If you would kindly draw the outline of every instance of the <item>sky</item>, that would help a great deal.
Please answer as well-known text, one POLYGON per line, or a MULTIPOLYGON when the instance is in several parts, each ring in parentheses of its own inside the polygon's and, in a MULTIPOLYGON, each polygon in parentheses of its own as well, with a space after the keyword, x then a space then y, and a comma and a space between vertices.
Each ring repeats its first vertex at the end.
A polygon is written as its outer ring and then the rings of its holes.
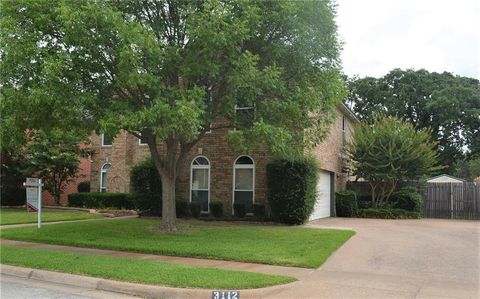
POLYGON ((349 76, 358 75, 362 77, 366 76, 381 77, 394 68, 408 68, 419 69, 423 68, 429 71, 441 72, 446 71, 459 75, 480 79, 480 0, 347 0, 337 0, 337 22, 340 39, 343 43, 342 62, 344 72, 349 76))

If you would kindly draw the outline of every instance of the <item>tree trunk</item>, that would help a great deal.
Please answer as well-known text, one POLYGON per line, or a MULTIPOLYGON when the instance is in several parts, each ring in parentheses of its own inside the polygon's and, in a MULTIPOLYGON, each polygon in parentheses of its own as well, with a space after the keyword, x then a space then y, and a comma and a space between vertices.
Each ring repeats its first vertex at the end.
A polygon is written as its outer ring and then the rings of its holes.
POLYGON ((176 222, 175 189, 175 179, 170 178, 165 175, 161 176, 162 190, 162 230, 169 232, 173 232, 177 230, 176 227, 176 222))

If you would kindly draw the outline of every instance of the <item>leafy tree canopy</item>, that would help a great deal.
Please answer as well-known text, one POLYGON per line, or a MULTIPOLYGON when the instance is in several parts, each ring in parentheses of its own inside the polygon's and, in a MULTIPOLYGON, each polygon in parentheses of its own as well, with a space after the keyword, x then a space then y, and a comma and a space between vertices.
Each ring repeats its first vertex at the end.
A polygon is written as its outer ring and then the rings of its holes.
POLYGON ((480 88, 479 81, 475 79, 453 75, 447 72, 441 73, 429 72, 425 70, 405 70, 395 69, 379 79, 370 77, 362 78, 354 78, 349 82, 350 92, 348 99, 357 115, 363 120, 371 122, 375 119, 375 115, 380 114, 398 117, 411 124, 417 129, 430 129, 434 140, 439 141, 440 159, 442 164, 450 167, 447 171, 452 173, 455 161, 462 158, 466 154, 473 157, 480 155, 480 88))
POLYGON ((438 155, 435 149, 436 144, 431 142, 429 132, 425 130, 415 130, 412 124, 390 117, 381 117, 374 120, 372 124, 360 127, 355 130, 351 143, 347 144, 346 151, 352 162, 353 175, 368 181, 371 187, 373 205, 377 206, 389 198, 394 191, 399 181, 414 180, 430 175, 441 169, 437 164, 438 155))
MULTIPOLYGON (((0 13, 0 46, 2 81, 2 113, 9 116, 2 120, 2 127, 20 140, 25 128, 69 126, 115 134, 122 129, 147 140, 152 157, 162 179, 163 191, 163 225, 169 230, 174 229, 174 186, 178 166, 182 164, 187 153, 207 131, 221 127, 232 127, 235 123, 235 107, 250 107, 254 109, 251 126, 230 132, 229 139, 235 148, 246 151, 263 145, 281 156, 300 151, 302 140, 312 145, 322 141, 336 105, 343 97, 343 84, 338 71, 339 46, 334 19, 334 6, 329 0, 315 1, 264 1, 230 0, 178 1, 174 0, 76 1, 2 1, 0 13), (157 150, 160 143, 164 143, 165 151, 157 150), (304 135, 304 128, 313 128, 304 135)), ((12 143, 16 138, 8 138, 3 144, 12 143)))

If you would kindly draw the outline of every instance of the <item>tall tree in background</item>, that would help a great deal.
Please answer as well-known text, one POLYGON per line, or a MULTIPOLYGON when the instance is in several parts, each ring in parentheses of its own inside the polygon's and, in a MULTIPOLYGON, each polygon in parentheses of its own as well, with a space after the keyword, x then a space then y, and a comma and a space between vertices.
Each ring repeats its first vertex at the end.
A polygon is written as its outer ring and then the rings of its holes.
POLYGON ((398 117, 410 123, 417 129, 423 129, 427 128, 431 130, 433 140, 439 141, 440 159, 441 164, 448 166, 446 172, 453 173, 455 162, 465 158, 465 154, 469 158, 480 156, 480 88, 479 81, 475 79, 457 76, 447 73, 431 73, 425 70, 404 70, 396 69, 379 79, 370 77, 352 79, 349 83, 350 93, 348 99, 353 109, 360 118, 368 122, 372 122, 377 114, 381 114, 398 117))
POLYGON ((207 131, 221 127, 233 128, 234 123, 243 125, 241 130, 232 130, 228 138, 236 149, 247 151, 255 147, 267 147, 275 154, 286 155, 302 147, 315 145, 323 139, 332 121, 335 106, 344 96, 343 84, 338 71, 339 47, 334 19, 334 5, 329 1, 260 1, 232 0, 178 1, 174 0, 72 1, 1 1, 0 18, 0 39, 2 102, 2 130, 9 130, 11 138, 2 142, 7 145, 20 139, 25 129, 49 129, 56 126, 81 128, 88 131, 93 129, 114 135, 122 129, 138 137, 146 138, 151 155, 162 181, 162 227, 168 231, 175 231, 175 185, 178 171, 190 150, 207 131), (240 119, 235 114, 237 106, 252 108, 240 119))

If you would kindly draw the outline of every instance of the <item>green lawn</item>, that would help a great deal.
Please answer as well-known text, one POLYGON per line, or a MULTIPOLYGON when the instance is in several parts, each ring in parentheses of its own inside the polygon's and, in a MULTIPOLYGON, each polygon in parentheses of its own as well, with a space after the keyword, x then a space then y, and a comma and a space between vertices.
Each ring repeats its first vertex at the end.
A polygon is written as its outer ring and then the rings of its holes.
MULTIPOLYGON (((42 209, 42 222, 47 222, 88 219, 101 218, 102 216, 90 214, 84 212, 71 210, 42 209)), ((2 208, 0 211, 0 225, 18 224, 29 223, 37 223, 37 213, 32 212, 28 213, 26 209, 12 208, 2 208)))
POLYGON ((149 261, 136 259, 63 252, 55 250, 25 248, 3 245, 0 250, 1 264, 7 264, 69 273, 132 282, 178 287, 186 287, 216 289, 236 289, 257 288, 292 282, 295 278, 240 271, 235 271, 178 265, 155 261, 149 261))
POLYGON ((57 224, 43 227, 40 230, 34 227, 13 228, 0 231, 1 238, 67 245, 149 253, 165 255, 194 257, 293 266, 312 268, 318 267, 338 248, 353 235, 354 231, 342 230, 334 230, 277 226, 267 226, 231 224, 208 224, 198 221, 183 221, 178 224, 182 232, 174 234, 164 234, 153 231, 161 223, 157 220, 130 219, 126 220, 108 220, 57 224))

